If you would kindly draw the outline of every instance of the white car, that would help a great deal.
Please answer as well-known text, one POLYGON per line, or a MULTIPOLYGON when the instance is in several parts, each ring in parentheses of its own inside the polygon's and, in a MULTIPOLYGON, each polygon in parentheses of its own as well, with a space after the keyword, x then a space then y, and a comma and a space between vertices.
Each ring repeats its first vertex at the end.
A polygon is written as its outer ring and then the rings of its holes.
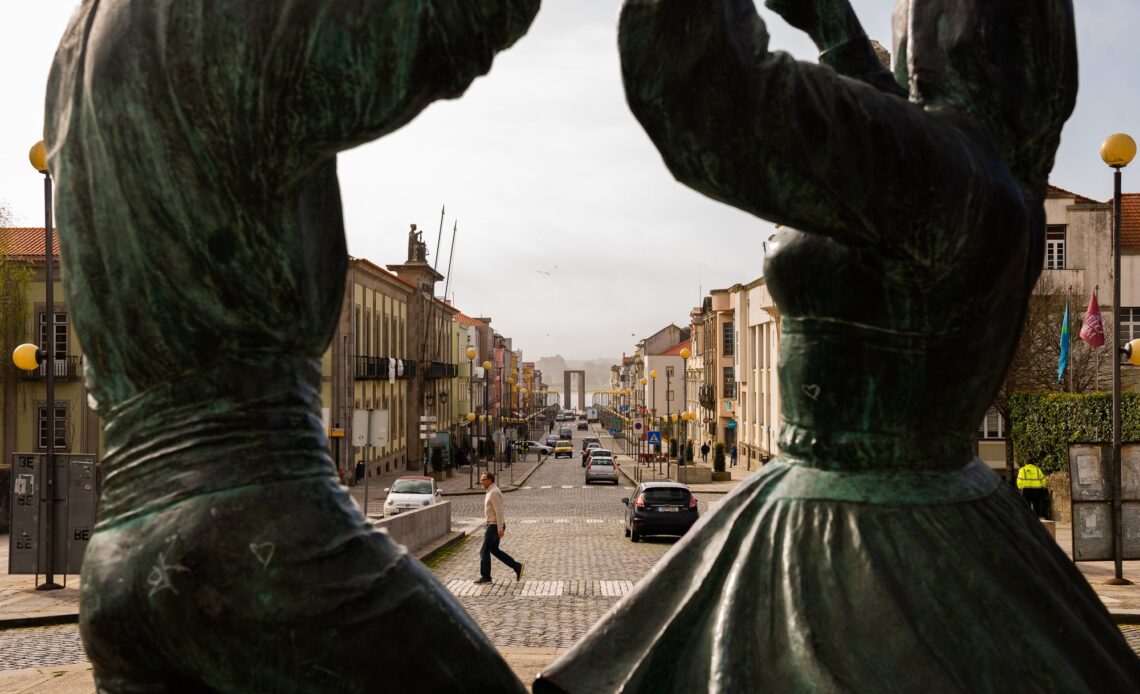
POLYGON ((392 487, 387 489, 388 495, 384 505, 384 515, 392 515, 429 506, 439 502, 443 496, 435 486, 435 481, 432 477, 422 476, 403 476, 396 479, 392 487))
POLYGON ((522 443, 528 444, 528 453, 537 453, 543 455, 551 455, 553 452, 553 447, 536 441, 517 441, 515 445, 516 449, 521 452, 522 443))

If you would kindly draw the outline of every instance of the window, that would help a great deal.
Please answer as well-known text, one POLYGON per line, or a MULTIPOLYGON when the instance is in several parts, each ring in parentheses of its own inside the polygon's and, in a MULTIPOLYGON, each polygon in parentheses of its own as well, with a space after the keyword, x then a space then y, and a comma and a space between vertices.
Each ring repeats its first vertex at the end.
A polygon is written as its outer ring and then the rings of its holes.
POLYGON ((354 322, 353 326, 354 334, 354 354, 359 355, 363 354, 361 345, 362 341, 361 326, 361 311, 359 306, 354 306, 354 322))
POLYGON ((734 367, 723 367, 723 397, 733 399, 736 395, 734 367))
MULTIPOLYGON (((57 404, 54 408, 54 418, 53 427, 55 432, 54 441, 55 450, 67 450, 67 439, 68 423, 67 418, 68 410, 66 406, 57 404)), ((47 450, 47 406, 37 406, 37 450, 47 450)))
MULTIPOLYGON (((55 312, 54 317, 54 335, 55 359, 66 359, 68 352, 67 312, 55 312)), ((39 313, 39 346, 46 355, 47 349, 47 312, 39 313)))
POLYGON ((1066 225, 1048 225, 1046 233, 1046 242, 1045 269, 1052 269, 1056 270, 1065 269, 1065 249, 1066 225))
POLYGON ((1140 307, 1122 307, 1120 319, 1120 336, 1118 343, 1122 348, 1129 340, 1140 338, 1140 307))
POLYGON ((980 439, 1004 439, 1004 424, 1003 419, 996 408, 991 407, 986 413, 980 426, 978 435, 980 439))
POLYGON ((372 354, 371 345, 372 315, 372 310, 368 309, 365 314, 363 341, 363 354, 368 355, 372 354))
POLYGON ((722 329, 722 354, 725 356, 732 356, 734 353, 734 324, 731 320, 723 324, 722 329))

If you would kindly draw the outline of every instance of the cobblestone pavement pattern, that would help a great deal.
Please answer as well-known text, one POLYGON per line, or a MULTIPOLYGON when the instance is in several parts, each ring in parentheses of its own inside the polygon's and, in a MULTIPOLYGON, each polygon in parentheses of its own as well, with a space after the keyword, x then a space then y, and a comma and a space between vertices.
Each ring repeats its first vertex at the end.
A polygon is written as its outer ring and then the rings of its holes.
POLYGON ((16 629, 0 630, 0 671, 73 664, 87 661, 79 635, 77 626, 73 624, 57 625, 16 629))

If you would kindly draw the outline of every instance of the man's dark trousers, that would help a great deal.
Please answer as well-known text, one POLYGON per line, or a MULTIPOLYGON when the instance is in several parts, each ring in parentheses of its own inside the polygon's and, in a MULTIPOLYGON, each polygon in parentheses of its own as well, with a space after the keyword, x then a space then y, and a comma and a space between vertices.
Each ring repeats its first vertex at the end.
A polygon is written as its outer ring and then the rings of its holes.
POLYGON ((517 573, 521 565, 510 556, 499 548, 499 538, 497 525, 486 525, 484 540, 480 552, 480 572, 481 578, 491 580, 491 568, 490 557, 493 555, 517 573))

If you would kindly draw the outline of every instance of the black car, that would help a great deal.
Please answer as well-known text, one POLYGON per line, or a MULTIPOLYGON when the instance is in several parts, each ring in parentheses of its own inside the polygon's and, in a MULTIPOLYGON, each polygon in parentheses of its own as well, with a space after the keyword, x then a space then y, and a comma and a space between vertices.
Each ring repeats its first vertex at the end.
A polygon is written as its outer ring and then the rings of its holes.
POLYGON ((636 487, 631 498, 623 498, 622 503, 626 505, 625 520, 625 534, 633 542, 638 542, 643 536, 666 535, 680 536, 685 534, 699 518, 698 502, 684 483, 664 482, 643 482, 636 487))
POLYGON ((584 421, 582 421, 578 423, 577 428, 579 430, 588 430, 588 422, 584 421))

